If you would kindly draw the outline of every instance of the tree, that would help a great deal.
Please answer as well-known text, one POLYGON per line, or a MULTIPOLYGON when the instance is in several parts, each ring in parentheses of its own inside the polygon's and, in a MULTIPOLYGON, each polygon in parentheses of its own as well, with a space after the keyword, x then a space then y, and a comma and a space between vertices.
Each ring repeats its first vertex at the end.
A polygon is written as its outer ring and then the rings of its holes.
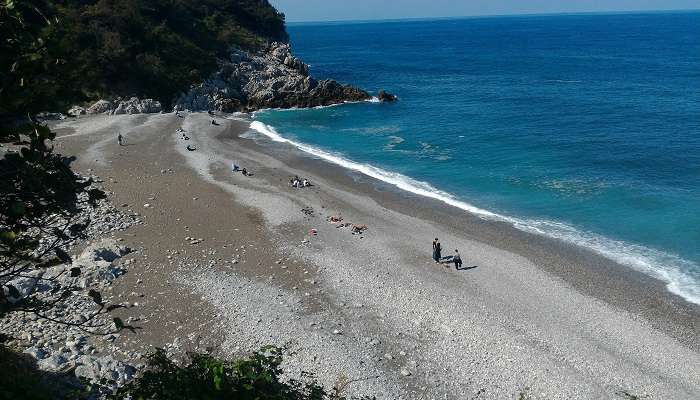
MULTIPOLYGON (((72 262, 64 249, 82 236, 90 222, 78 212, 82 205, 96 202, 106 196, 99 190, 90 188, 92 182, 79 177, 70 170, 70 159, 53 152, 52 144, 55 134, 32 117, 43 100, 31 100, 41 91, 34 88, 41 83, 35 77, 51 73, 46 46, 51 30, 43 29, 53 24, 46 16, 47 12, 39 7, 40 2, 30 6, 25 2, 7 0, 0 8, 0 30, 6 39, 2 44, 3 58, 1 64, 4 69, 1 91, 3 102, 0 124, 0 142, 9 146, 0 160, 0 316, 9 312, 24 311, 59 322, 78 326, 83 329, 96 328, 92 323, 95 317, 109 310, 97 291, 90 294, 98 307, 94 314, 80 323, 52 319, 44 313, 73 295, 76 289, 75 285, 62 283, 59 276, 50 279, 38 278, 35 272, 53 265, 72 262), (34 296, 36 284, 25 290, 17 285, 24 279, 41 280, 50 285, 51 290, 40 298, 34 296)), ((68 273, 76 277, 81 274, 80 268, 73 268, 68 273)))

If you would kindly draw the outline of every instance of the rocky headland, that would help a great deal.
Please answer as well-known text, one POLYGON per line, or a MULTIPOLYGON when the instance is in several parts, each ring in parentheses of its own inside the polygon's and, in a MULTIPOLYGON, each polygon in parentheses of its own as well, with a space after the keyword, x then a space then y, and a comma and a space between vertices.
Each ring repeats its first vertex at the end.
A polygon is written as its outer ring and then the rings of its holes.
POLYGON ((211 110, 227 112, 250 111, 265 108, 283 108, 323 106, 347 102, 368 100, 372 97, 368 92, 330 79, 318 80, 309 75, 309 66, 292 54, 289 44, 276 42, 259 51, 232 50, 227 60, 222 60, 220 70, 204 82, 192 86, 188 92, 180 96, 176 101, 175 109, 192 111, 211 110))
MULTIPOLYGON (((331 79, 318 80, 310 75, 308 65, 292 54, 289 43, 274 42, 259 50, 245 50, 238 48, 232 49, 227 59, 220 61, 220 69, 204 82, 194 84, 173 101, 173 108, 178 111, 202 111, 247 112, 268 108, 305 108, 369 100, 374 98, 380 102, 392 102, 398 100, 397 96, 380 89, 375 97, 366 91, 347 84, 343 84, 331 79)), ((157 100, 132 97, 127 99, 99 100, 88 107, 74 106, 67 112, 69 116, 77 117, 82 115, 103 114, 115 115, 130 114, 159 113, 165 109, 157 100)))

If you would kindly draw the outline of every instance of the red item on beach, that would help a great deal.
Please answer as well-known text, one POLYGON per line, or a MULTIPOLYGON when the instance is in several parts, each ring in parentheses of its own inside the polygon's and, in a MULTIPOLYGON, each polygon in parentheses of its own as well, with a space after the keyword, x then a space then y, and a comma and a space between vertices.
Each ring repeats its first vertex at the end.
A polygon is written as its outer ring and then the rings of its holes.
POLYGON ((308 232, 312 235, 317 235, 317 231, 316 229, 312 229, 308 232))

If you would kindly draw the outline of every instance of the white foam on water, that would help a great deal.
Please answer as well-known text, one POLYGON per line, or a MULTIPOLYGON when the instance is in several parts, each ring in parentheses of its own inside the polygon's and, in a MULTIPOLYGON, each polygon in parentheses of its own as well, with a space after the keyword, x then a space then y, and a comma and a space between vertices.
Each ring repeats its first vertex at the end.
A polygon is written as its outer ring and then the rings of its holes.
POLYGON ((564 223, 541 219, 525 219, 498 214, 475 206, 458 199, 452 195, 436 188, 425 182, 415 180, 407 176, 370 165, 350 160, 341 155, 322 150, 281 136, 274 128, 259 121, 252 121, 250 128, 275 142, 288 144, 314 156, 392 185, 400 189, 422 196, 435 199, 468 212, 485 219, 509 223, 516 228, 526 232, 545 236, 590 249, 605 257, 665 282, 669 291, 693 303, 700 304, 700 266, 673 254, 635 244, 608 238, 593 232, 582 231, 564 223))

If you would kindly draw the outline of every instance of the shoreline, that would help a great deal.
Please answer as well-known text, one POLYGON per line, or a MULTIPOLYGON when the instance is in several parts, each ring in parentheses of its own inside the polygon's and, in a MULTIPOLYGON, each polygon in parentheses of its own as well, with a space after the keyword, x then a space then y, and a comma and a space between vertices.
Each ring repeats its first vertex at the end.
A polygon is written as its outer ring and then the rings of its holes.
POLYGON ((675 270, 680 268, 675 264, 668 269, 659 270, 659 266, 649 268, 647 264, 654 264, 656 258, 674 259, 677 264, 693 263, 673 254, 618 240, 608 238, 600 234, 582 231, 571 225, 563 224, 553 220, 532 220, 489 211, 461 200, 450 194, 434 187, 429 183, 421 181, 368 164, 359 163, 331 152, 284 137, 277 132, 275 128, 256 119, 253 112, 250 129, 272 141, 289 145, 299 151, 304 156, 321 160, 349 171, 367 176, 371 180, 381 182, 380 186, 389 186, 389 190, 397 190, 406 194, 410 197, 417 196, 456 209, 489 222, 503 223, 521 232, 543 237, 549 240, 585 250, 603 258, 614 264, 644 275, 665 285, 667 291, 693 305, 700 306, 700 299, 693 293, 678 287, 683 280, 693 278, 675 270), (630 249, 632 261, 625 263, 630 257, 610 246, 614 246, 630 249), (563 228, 551 227, 555 225, 563 225, 565 232, 558 232, 563 228), (675 276, 664 280, 664 275, 675 276), (539 227, 540 222, 545 228, 539 227), (605 243, 600 246, 597 242, 605 243))
POLYGON ((144 323, 143 334, 123 334, 122 344, 147 348, 194 335, 198 342, 214 342, 222 355, 245 353, 267 344, 294 343, 295 355, 285 363, 291 371, 315 371, 323 384, 333 386, 343 376, 349 379, 375 377, 352 384, 349 392, 387 398, 462 398, 482 393, 484 398, 504 398, 527 390, 536 398, 608 398, 622 391, 659 398, 694 398, 700 391, 695 365, 700 365, 697 332, 698 310, 672 297, 660 283, 596 256, 500 224, 482 220, 435 201, 429 201, 275 143, 257 142, 238 137, 249 130, 250 121, 220 120, 222 126, 211 126, 207 114, 188 114, 182 119, 163 114, 137 117, 92 117, 58 124, 73 130, 59 132, 60 151, 78 155, 78 169, 95 168, 117 200, 136 208, 147 201, 155 207, 143 211, 146 224, 126 234, 149 262, 136 262, 117 289, 129 294, 142 278, 155 320, 144 323), (443 241, 445 254, 458 247, 466 266, 479 265, 461 272, 431 262, 428 244, 436 235, 443 241), (369 225, 365 234, 355 235, 326 221, 326 216, 341 214, 345 221, 369 225), (316 187, 294 190, 287 185, 290 174, 310 178, 316 187), (114 128, 124 129, 134 146, 119 148, 112 143, 114 128), (187 130, 197 151, 188 152, 174 130, 178 125, 187 130), (254 174, 249 177, 230 173, 231 159, 254 174), (198 245, 181 243, 185 235, 206 239, 198 245), (177 298, 193 302, 192 309, 172 300, 177 298), (171 329, 172 321, 186 321, 181 329, 171 329))
MULTIPOLYGON (((255 139, 236 140, 237 145, 257 151, 261 151, 308 175, 317 175, 359 195, 370 197, 380 205, 394 210, 409 209, 412 215, 435 222, 454 234, 467 234, 475 240, 489 244, 502 250, 519 254, 547 272, 563 280, 579 291, 608 303, 623 310, 640 315, 650 321, 655 328, 663 330, 689 345, 696 351, 700 351, 700 342, 688 341, 689 337, 700 330, 700 306, 667 289, 668 283, 615 261, 591 249, 548 236, 528 232, 514 227, 511 222, 488 219, 435 198, 425 196, 399 188, 395 185, 326 160, 304 151, 289 143, 262 143, 255 139)), ((430 258, 429 249, 426 245, 426 257, 430 258)))

